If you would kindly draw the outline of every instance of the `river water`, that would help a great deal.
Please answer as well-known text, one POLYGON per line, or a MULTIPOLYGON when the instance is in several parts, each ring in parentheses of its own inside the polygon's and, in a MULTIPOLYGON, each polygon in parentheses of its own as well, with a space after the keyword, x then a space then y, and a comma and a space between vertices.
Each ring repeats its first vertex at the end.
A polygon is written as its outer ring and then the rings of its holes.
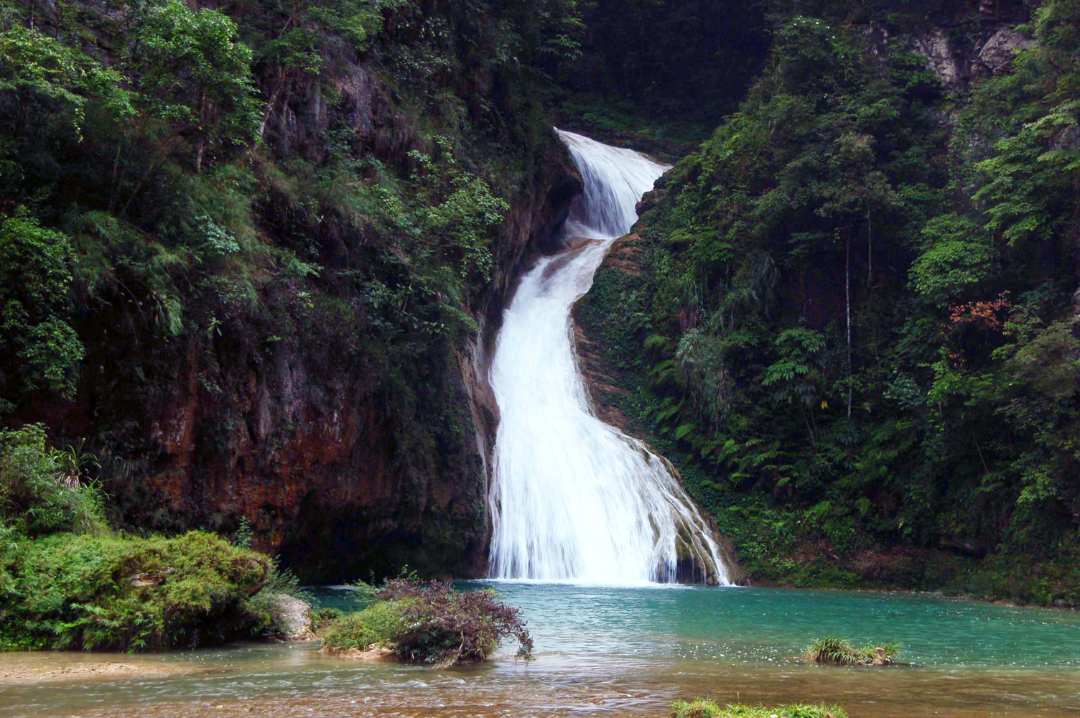
MULTIPOLYGON (((515 661, 509 646, 491 664, 440 671, 408 666, 368 666, 320 657, 314 644, 252 644, 226 648, 112 659, 179 666, 196 672, 158 678, 91 680, 0 686, 0 716, 130 716, 255 715, 289 718, 296 716, 663 716, 671 700, 701 696, 753 704, 819 700, 839 703, 855 718, 1023 716, 1063 717, 1080 715, 1080 615, 1070 612, 989 605, 925 596, 745 588, 668 587, 660 588, 611 588, 564 584, 482 583, 465 586, 496 586, 507 602, 523 608, 536 644, 536 660, 528 665, 515 661), (897 640, 905 646, 901 660, 915 664, 884 669, 823 667, 801 663, 793 659, 816 636, 839 634, 854 641, 897 640)), ((6 655, 0 662, 35 660, 78 662, 102 658, 76 654, 6 655)), ((351 592, 323 590, 323 603, 348 608, 351 592)))

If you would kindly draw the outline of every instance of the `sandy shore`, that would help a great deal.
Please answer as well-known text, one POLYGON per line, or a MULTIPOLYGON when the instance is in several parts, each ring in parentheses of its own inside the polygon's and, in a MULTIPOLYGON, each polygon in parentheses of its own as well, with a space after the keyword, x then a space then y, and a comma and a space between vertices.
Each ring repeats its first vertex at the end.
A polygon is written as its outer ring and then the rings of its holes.
POLYGON ((206 671, 204 666, 174 662, 154 661, 136 656, 93 654, 50 653, 12 653, 0 654, 0 685, 93 680, 115 680, 160 677, 206 671))

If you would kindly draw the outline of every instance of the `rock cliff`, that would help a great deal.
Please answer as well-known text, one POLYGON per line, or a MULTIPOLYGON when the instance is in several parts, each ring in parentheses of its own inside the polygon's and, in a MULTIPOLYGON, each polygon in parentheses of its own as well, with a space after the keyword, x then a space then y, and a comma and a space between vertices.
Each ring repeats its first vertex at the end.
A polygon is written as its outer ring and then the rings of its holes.
MULTIPOLYGON (((253 547, 275 553, 305 581, 341 581, 398 571, 403 564, 427 574, 471 576, 483 573, 487 545, 486 456, 498 415, 481 366, 515 273, 564 217, 580 182, 539 105, 529 96, 531 80, 519 61, 495 50, 521 38, 506 34, 510 19, 474 13, 452 2, 386 3, 343 24, 337 15, 261 4, 227 6, 223 10, 255 52, 252 75, 262 110, 257 145, 235 160, 198 154, 148 167, 129 216, 114 217, 146 246, 175 245, 175 228, 144 210, 178 183, 202 187, 198 201, 238 201, 255 250, 211 263, 190 252, 158 275, 165 288, 152 285, 129 252, 96 240, 76 260, 76 330, 86 353, 73 401, 43 395, 21 403, 5 423, 44 421, 60 445, 84 436, 98 457, 119 525, 146 532, 202 527, 229 533, 248 521, 253 547), (422 242, 456 231, 474 244, 487 216, 475 221, 471 201, 503 217, 483 240, 490 264, 463 280, 456 248, 429 250, 422 242), (82 255, 105 252, 109 282, 80 285, 82 255), (444 227, 427 240, 421 222, 444 227), (445 317, 468 329, 457 336, 445 317), (285 35, 282 26, 299 25, 300 34, 285 35), (433 168, 453 174, 429 181, 433 168)), ((121 28, 146 26, 133 9, 110 9, 84 2, 76 16, 83 35, 72 34, 72 19, 57 4, 42 8, 33 19, 37 31, 75 45, 105 65, 132 66, 121 28)), ((82 145, 95 152, 111 138, 95 125, 82 145)), ((218 8, 211 4, 188 8, 196 14, 218 8)))

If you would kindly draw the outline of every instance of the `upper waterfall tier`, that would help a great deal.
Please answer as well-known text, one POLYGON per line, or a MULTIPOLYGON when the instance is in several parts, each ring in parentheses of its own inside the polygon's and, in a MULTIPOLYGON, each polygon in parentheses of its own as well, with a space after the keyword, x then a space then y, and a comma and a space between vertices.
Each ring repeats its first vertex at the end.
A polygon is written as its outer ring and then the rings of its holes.
POLYGON ((585 182, 585 192, 574 201, 563 235, 595 240, 543 260, 525 275, 504 317, 490 376, 502 416, 496 439, 491 500, 493 531, 490 566, 492 578, 576 581, 618 584, 676 581, 680 576, 696 576, 714 583, 729 583, 720 549, 699 512, 686 495, 670 465, 639 442, 595 417, 577 364, 570 313, 574 302, 589 291, 595 272, 614 239, 627 233, 637 218, 635 205, 667 168, 631 150, 610 147, 573 133, 560 132, 585 182))

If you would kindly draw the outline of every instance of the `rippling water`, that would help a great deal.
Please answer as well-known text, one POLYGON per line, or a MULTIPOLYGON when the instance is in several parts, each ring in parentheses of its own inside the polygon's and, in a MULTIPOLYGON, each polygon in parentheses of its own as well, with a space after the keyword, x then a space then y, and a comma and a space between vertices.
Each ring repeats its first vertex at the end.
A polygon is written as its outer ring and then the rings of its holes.
MULTIPOLYGON (((496 586, 507 602, 523 607, 537 646, 537 660, 529 665, 514 661, 510 649, 494 664, 442 671, 400 666, 364 666, 318 657, 315 644, 263 644, 108 660, 129 660, 182 666, 198 672, 150 679, 72 681, 61 683, 0 686, 0 716, 189 716, 193 715, 338 716, 476 716, 663 715, 670 700, 707 694, 721 701, 759 703, 826 700, 843 704, 854 718, 904 718, 927 715, 969 718, 980 716, 1080 716, 1080 614, 979 604, 933 597, 767 589, 619 588, 519 583, 483 584, 496 586), (853 640, 892 639, 904 643, 904 657, 915 666, 880 669, 820 667, 792 660, 813 637, 837 633, 853 640)), ((1 661, 100 661, 102 657, 73 654, 7 655, 1 661)), ((349 592, 322 591, 324 603, 348 606, 349 592)))

